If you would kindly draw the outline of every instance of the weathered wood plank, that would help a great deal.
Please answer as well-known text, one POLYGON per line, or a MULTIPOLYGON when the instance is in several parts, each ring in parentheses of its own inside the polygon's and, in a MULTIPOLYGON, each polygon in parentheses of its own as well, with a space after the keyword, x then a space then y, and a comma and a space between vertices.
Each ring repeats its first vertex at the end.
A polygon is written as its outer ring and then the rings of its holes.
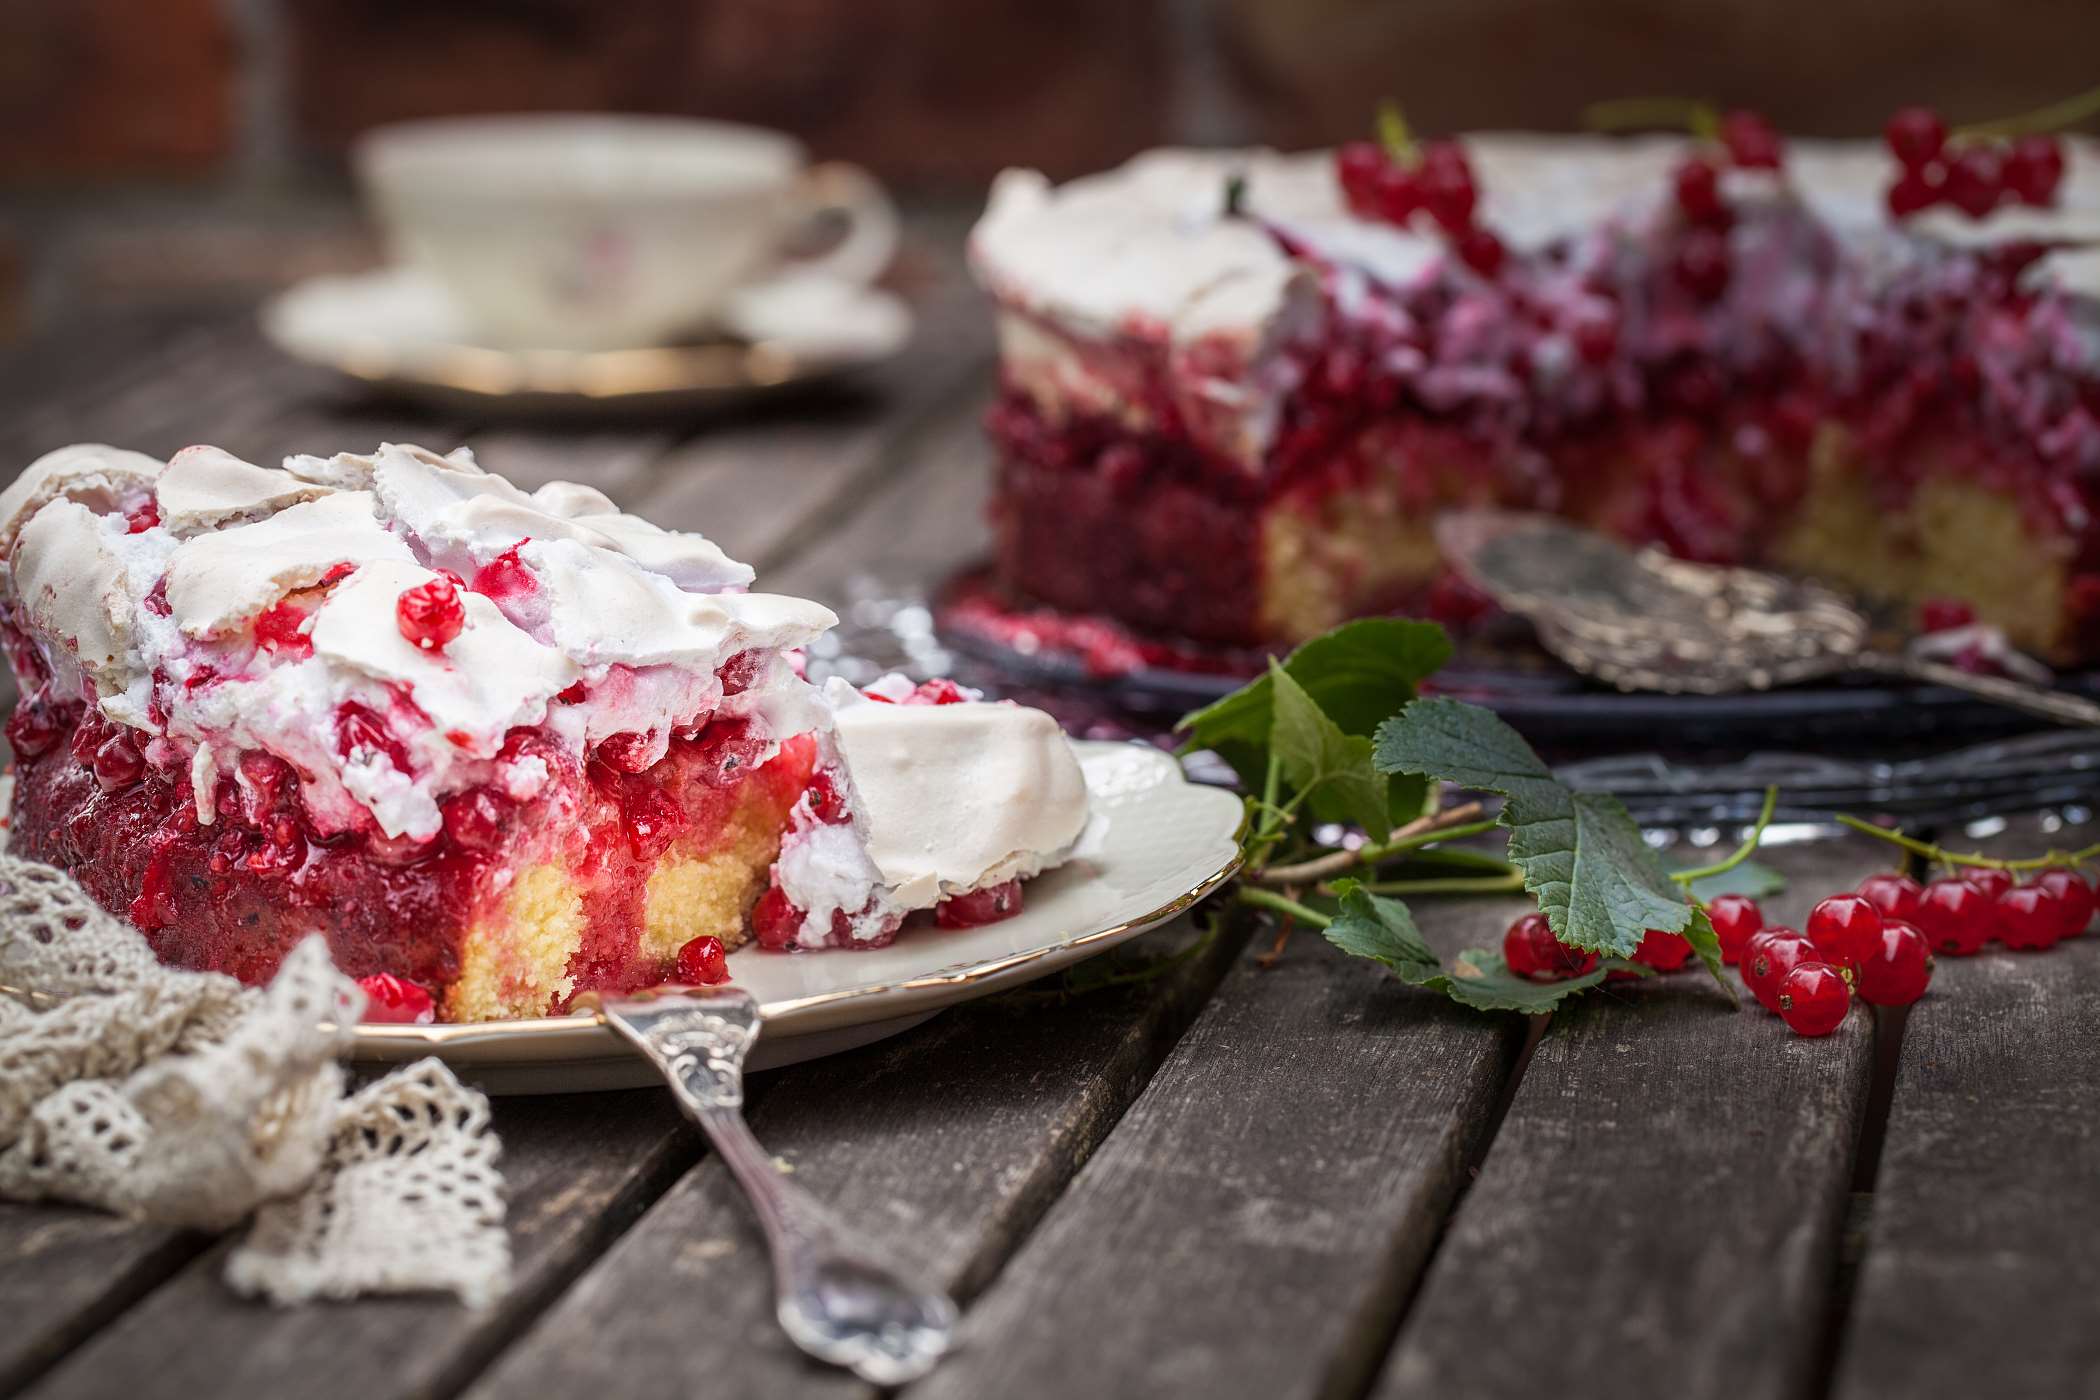
MULTIPOLYGON (((1873 1019, 1861 1010, 1829 1039, 1799 1040, 1746 996, 1735 1012, 1702 973, 1690 972, 1582 998, 1556 1015, 1532 1056, 1478 1180, 1459 1207, 1374 1392, 1377 1396, 1525 1396, 1563 1389, 1591 1392, 1605 1376, 1614 1396, 1791 1397, 1804 1392, 1815 1368, 1873 1061, 1873 1019)), ((1774 849, 1765 858, 1789 874, 1790 888, 1767 912, 1797 927, 1813 901, 1887 865, 1886 848, 1862 839, 1774 849)))
MULTIPOLYGON (((1233 956, 1233 941, 1221 937, 1187 960, 1139 983, 1090 991, 1066 1001, 1030 990, 951 1011, 905 1038, 775 1075, 752 1118, 760 1139, 820 1198, 883 1239, 909 1241, 944 1285, 967 1297, 1049 1205, 1142 1085, 1233 956)), ((470 1393, 480 1397, 537 1394, 652 1396, 863 1393, 852 1377, 811 1367, 792 1351, 772 1320, 770 1275, 758 1229, 719 1163, 709 1160, 672 1190, 470 1393)), ((1185 920, 1088 969, 1153 959, 1190 936, 1185 920)))
MULTIPOLYGON (((1527 1027, 1520 1017, 1484 1017, 1398 983, 1374 964, 1344 956, 1319 937, 1301 931, 1267 968, 1268 936, 1260 934, 1132 1110, 966 1320, 964 1350, 910 1393, 915 1397, 1055 1394, 1284 1397, 1347 1393, 1374 1362, 1520 1053, 1527 1027)), ((1498 900, 1423 906, 1422 919, 1446 949, 1497 935, 1519 905, 1498 900)))
POLYGON ((8 1320, 0 1335, 0 1393, 11 1393, 161 1281, 208 1244, 207 1238, 134 1223, 98 1212, 65 1207, 0 1202, 0 1316, 8 1320))
MULTIPOLYGON (((2091 1393, 2100 1376, 2100 1331, 2088 1324, 2093 1299, 2099 1295, 2100 1179, 2100 938, 2090 934, 2045 953, 1991 950, 1974 958, 1940 958, 1929 994, 1907 1012, 1874 1192, 1867 1243, 1832 1393, 1841 1400, 1948 1395, 2036 1397, 2091 1393)), ((1983 846, 1990 854, 2023 856, 2100 839, 2100 828, 2043 833, 2030 819, 1983 846)))
POLYGON ((700 1154, 699 1137, 685 1126, 664 1094, 645 1092, 499 1101, 496 1122, 502 1136, 517 1287, 496 1306, 477 1314, 447 1300, 418 1297, 383 1298, 278 1311, 233 1297, 220 1278, 223 1249, 203 1256, 75 1351, 28 1394, 43 1397, 254 1395, 342 1396, 362 1400, 452 1393, 700 1154))

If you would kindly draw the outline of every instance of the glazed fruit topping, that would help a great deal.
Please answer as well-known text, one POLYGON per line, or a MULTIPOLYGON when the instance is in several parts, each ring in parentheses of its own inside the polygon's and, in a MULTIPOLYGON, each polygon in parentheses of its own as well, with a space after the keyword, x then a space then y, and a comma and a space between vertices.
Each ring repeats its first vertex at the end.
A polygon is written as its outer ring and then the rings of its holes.
POLYGON ((1019 880, 1012 881, 949 897, 936 906, 935 917, 937 925, 948 930, 976 927, 1004 920, 1020 912, 1022 905, 1022 892, 1019 880))
POLYGON ((1807 1037, 1818 1037, 1830 1034, 1842 1024, 1851 1004, 1851 988, 1842 972, 1826 963, 1811 960, 1798 963, 1780 981, 1776 996, 1778 1012, 1794 1033, 1807 1037))
POLYGON ((441 816, 445 831, 452 841, 463 849, 474 851, 490 851, 500 844, 508 814, 508 803, 503 797, 485 788, 476 788, 455 795, 442 803, 441 816))
POLYGON ((1720 946, 1723 963, 1730 965, 1738 964, 1750 939, 1764 929, 1762 910, 1752 898, 1739 894, 1724 894, 1715 897, 1707 906, 1708 916, 1720 946))
POLYGON ((1858 988, 1861 998, 1871 1004, 1893 1006, 1909 1005, 1923 995, 1930 981, 1934 967, 1933 957, 1926 935, 1910 923, 1894 919, 1886 920, 1871 954, 1857 968, 1858 988))
POLYGON ((429 1024, 435 1020, 435 1003, 430 993, 420 985, 388 973, 380 973, 357 979, 367 999, 363 1020, 368 1023, 395 1024, 429 1024))
POLYGON ((728 981, 729 973, 724 945, 720 939, 712 935, 700 935, 682 945, 676 955, 674 968, 676 979, 686 984, 713 985, 728 981))
POLYGON ((449 578, 441 578, 404 590, 397 599, 396 620, 402 636, 422 651, 442 651, 464 629, 465 611, 456 586, 449 578))
POLYGON ((98 784, 104 792, 120 790, 137 783, 144 774, 145 764, 135 739, 128 729, 118 728, 98 745, 94 753, 92 767, 98 784))
POLYGON ((385 753, 399 772, 408 773, 410 768, 406 746, 389 732, 384 719, 368 706, 356 701, 345 701, 336 711, 338 754, 356 763, 359 754, 385 753))

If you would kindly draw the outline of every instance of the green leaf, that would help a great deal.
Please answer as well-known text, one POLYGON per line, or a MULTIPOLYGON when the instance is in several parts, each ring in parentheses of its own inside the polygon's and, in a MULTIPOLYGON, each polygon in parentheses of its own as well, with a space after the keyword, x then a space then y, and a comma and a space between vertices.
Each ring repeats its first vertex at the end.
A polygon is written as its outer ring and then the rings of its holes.
MULTIPOLYGON (((1433 623, 1384 618, 1352 621, 1298 647, 1281 666, 1343 734, 1370 739, 1379 724, 1415 697, 1417 685, 1448 661, 1452 648, 1442 628, 1433 623)), ((1176 729, 1187 737, 1182 750, 1211 749, 1234 769, 1249 792, 1261 791, 1274 727, 1275 685, 1272 674, 1265 674, 1227 696, 1182 718, 1176 729)), ((1389 779, 1388 819, 1376 825, 1396 825, 1422 814, 1428 786, 1418 778, 1389 779)))
POLYGON ((1782 893, 1786 887, 1786 878, 1778 871, 1753 859, 1743 861, 1728 871, 1691 881, 1689 892, 1703 904, 1723 894, 1740 894, 1755 899, 1763 899, 1782 893))
POLYGON ((1456 1002, 1483 1011, 1549 1012, 1568 996, 1601 984, 1612 971, 1629 971, 1640 976, 1650 975, 1651 969, 1618 959, 1603 959, 1591 972, 1561 981, 1539 982, 1511 973, 1500 953, 1472 948, 1461 952, 1448 973, 1420 935, 1405 904, 1364 891, 1352 880, 1335 885, 1340 898, 1338 915, 1324 935, 1343 951, 1379 962, 1407 983, 1446 995, 1456 1002))
POLYGON ((1561 942, 1609 956, 1630 957, 1649 928, 1691 934, 1695 914, 1620 801, 1603 793, 1575 793, 1559 782, 1513 728, 1486 710, 1454 700, 1434 698, 1415 701, 1379 728, 1375 762, 1386 771, 1419 775, 1505 796, 1499 820, 1511 830, 1509 852, 1561 942))
POLYGON ((1387 823, 1388 779, 1372 765, 1372 742, 1367 738, 1345 734, 1314 701, 1298 682, 1272 660, 1273 716, 1270 743, 1280 762, 1284 778, 1306 795, 1306 808, 1316 820, 1352 821, 1381 836, 1387 823))

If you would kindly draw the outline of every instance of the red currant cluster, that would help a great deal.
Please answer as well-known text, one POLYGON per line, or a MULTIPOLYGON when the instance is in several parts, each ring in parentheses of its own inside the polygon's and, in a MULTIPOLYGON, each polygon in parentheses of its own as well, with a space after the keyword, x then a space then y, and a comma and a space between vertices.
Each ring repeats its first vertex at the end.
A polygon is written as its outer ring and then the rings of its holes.
MULTIPOLYGON (((1932 976, 1934 953, 1971 956, 1995 939, 2011 950, 2039 950, 2084 932, 2100 903, 2092 887, 2073 870, 2055 866, 2018 885, 2004 869, 1968 866, 1961 875, 1938 878, 1923 886, 1903 874, 1877 874, 1862 882, 1857 891, 1831 895, 1812 908, 1804 932, 1781 926, 1766 927, 1761 909, 1749 896, 1719 895, 1706 906, 1725 963, 1738 966, 1745 986, 1759 1002, 1801 1036, 1822 1036, 1838 1029, 1856 995, 1872 1005, 1905 1006, 1923 996, 1932 976)), ((1585 974, 1597 965, 1596 955, 1560 944, 1542 914, 1519 917, 1504 934, 1504 959, 1513 973, 1542 981, 1585 974)), ((1650 930, 1633 959, 1665 973, 1684 967, 1692 952, 1683 937, 1650 930)))
POLYGON ((1892 114, 1883 133, 1901 171, 1885 195, 1890 214, 1899 220, 1944 202, 1980 220, 2004 203, 2050 206, 2066 170, 2062 144, 2051 134, 2028 134, 2003 143, 1989 138, 1964 138, 1951 144, 1945 121, 1930 108, 1912 105, 1892 114))
POLYGON ((1676 204, 1688 227, 1675 255, 1671 271, 1679 284, 1699 302, 1718 301, 1730 282, 1732 267, 1727 235, 1735 218, 1720 189, 1723 163, 1742 169, 1779 169, 1785 156, 1783 142, 1770 122, 1757 113, 1738 109, 1721 117, 1717 133, 1719 152, 1694 154, 1679 165, 1672 176, 1676 204))
POLYGON ((1406 227, 1423 214, 1450 239, 1461 261, 1485 279, 1497 276, 1507 255, 1500 238, 1474 220, 1478 196, 1473 170, 1462 146, 1455 139, 1424 142, 1418 151, 1399 155, 1372 140, 1346 143, 1336 152, 1336 175, 1348 207, 1356 216, 1406 227))

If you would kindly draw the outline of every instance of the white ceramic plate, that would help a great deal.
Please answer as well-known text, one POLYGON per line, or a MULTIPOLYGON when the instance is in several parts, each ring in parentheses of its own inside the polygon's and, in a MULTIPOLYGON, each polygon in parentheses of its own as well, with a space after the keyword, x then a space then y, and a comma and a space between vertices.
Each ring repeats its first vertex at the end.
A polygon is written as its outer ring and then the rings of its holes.
POLYGON ((713 406, 817 380, 890 358, 908 342, 914 321, 906 304, 889 292, 807 277, 781 279, 738 292, 725 314, 725 332, 737 338, 697 344, 594 351, 505 349, 476 344, 444 288, 426 274, 406 267, 389 267, 355 275, 315 277, 296 284, 264 304, 260 319, 265 336, 287 354, 413 398, 445 406, 575 415, 620 414, 713 406))
MULTIPOLYGON (((782 954, 747 946, 729 957, 732 979, 759 999, 765 1024, 750 1067, 770 1068, 852 1048, 914 1026, 941 1009, 1060 970, 1168 920, 1217 887, 1237 869, 1242 802, 1230 791, 1188 783, 1176 759, 1146 745, 1077 742, 1097 821, 1071 862, 1026 884, 1023 912, 997 924, 959 932, 915 927, 885 949, 782 954)), ((491 1092, 556 1092, 644 1085, 655 1081, 652 1069, 593 1015, 460 1025, 358 1027, 353 1057, 364 1062, 400 1062, 434 1053, 491 1092)))

